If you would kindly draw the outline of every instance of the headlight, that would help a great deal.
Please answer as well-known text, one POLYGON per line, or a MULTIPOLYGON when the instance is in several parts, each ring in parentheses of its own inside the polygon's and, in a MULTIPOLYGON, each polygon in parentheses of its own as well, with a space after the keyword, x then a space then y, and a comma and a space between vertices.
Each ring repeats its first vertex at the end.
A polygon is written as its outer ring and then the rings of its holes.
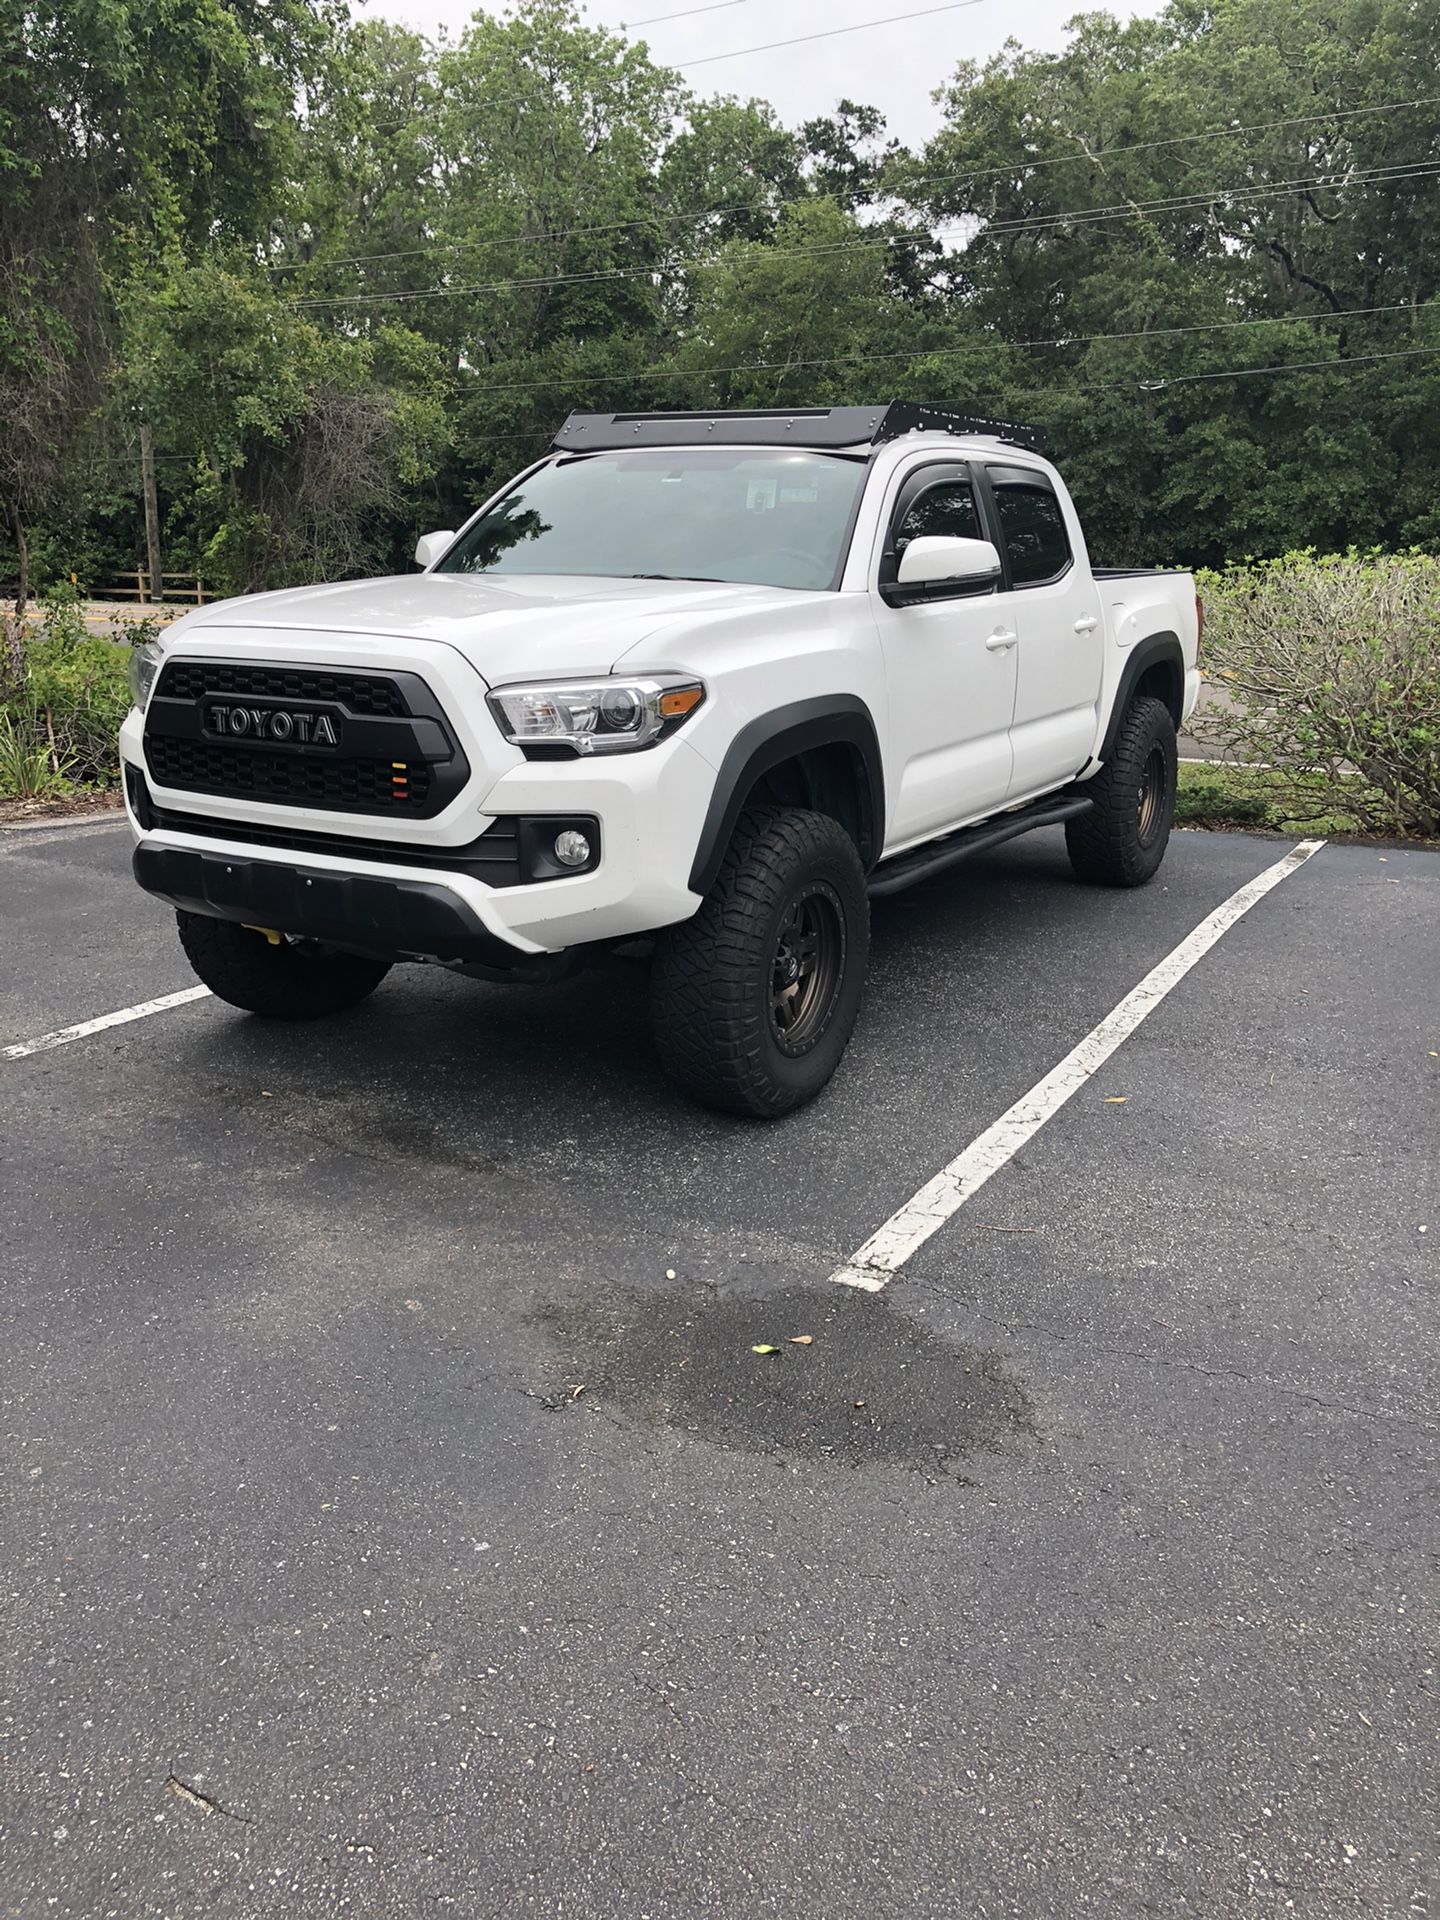
POLYGON ((128 667, 129 687, 134 706, 144 708, 159 672, 164 653, 158 642, 148 641, 132 647, 128 667))
POLYGON ((631 751, 650 746, 676 730, 705 699, 705 688, 698 680, 644 679, 513 686, 490 693, 487 700, 506 740, 521 747, 555 747, 586 755, 604 752, 631 751))

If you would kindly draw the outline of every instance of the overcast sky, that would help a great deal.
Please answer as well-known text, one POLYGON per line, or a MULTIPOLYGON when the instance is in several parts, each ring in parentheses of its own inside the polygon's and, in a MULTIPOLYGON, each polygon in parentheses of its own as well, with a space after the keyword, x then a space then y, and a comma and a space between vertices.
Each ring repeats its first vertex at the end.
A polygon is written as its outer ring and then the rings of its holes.
MULTIPOLYGON (((642 29, 657 62, 681 67, 696 93, 731 93, 768 99, 788 126, 832 110, 842 96, 880 108, 893 134, 912 147, 933 133, 939 118, 929 96, 962 59, 985 59, 1012 36, 1027 47, 1058 48, 1065 42, 1064 21, 1082 9, 1082 0, 974 0, 928 17, 730 59, 708 61, 705 57, 936 5, 938 0, 731 0, 711 10, 642 29)), ((434 37, 457 38, 475 9, 473 0, 367 0, 365 8, 434 37)), ((703 0, 591 0, 586 10, 591 21, 614 28, 698 4, 703 0)), ((1124 17, 1160 11, 1161 0, 1111 0, 1110 10, 1124 17)))

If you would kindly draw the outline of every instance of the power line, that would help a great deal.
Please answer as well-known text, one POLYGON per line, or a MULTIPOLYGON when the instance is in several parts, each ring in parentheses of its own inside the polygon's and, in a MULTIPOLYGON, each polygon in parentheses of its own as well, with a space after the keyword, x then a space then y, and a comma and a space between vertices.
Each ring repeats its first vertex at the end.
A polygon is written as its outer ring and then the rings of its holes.
MULTIPOLYGON (((1304 190, 1397 182, 1440 173, 1440 161, 1415 168, 1376 169, 1344 177, 1322 176, 1261 186, 1218 188, 1183 196, 1097 208, 1065 210, 1008 221, 986 221, 973 236, 977 239, 1023 231, 1042 232, 1057 228, 1201 209, 1221 200, 1242 204, 1304 190)), ((512 277, 492 282, 302 298, 292 304, 298 307, 377 304, 515 290, 533 291, 568 285, 595 284, 634 278, 680 278, 690 273, 732 264, 728 259, 693 260, 671 270, 652 265, 593 269, 569 274, 512 277)), ((933 235, 901 232, 819 246, 782 248, 761 242, 752 244, 746 257, 772 261, 884 250, 906 240, 918 241, 966 230, 952 223, 936 227, 933 235)))
MULTIPOLYGON (((1346 368, 1392 360, 1440 356, 1440 345, 1403 350, 1387 350, 1368 354, 1269 364, 1259 367, 1241 367, 1160 378, 1100 382, 1078 381, 1068 391, 1146 393, 1193 382, 1257 377, 1333 368, 1346 368)), ((535 432, 485 435, 485 444, 532 444, 549 432, 542 428, 535 432)), ((1007 385, 1005 392, 1032 398, 1055 399, 1056 388, 1012 388, 1007 385)), ((855 365, 864 365, 885 356, 855 356, 855 365)), ((782 367, 798 368, 812 363, 776 363, 782 367)))
MULTIPOLYGON (((1265 185, 1228 187, 1145 202, 1129 202, 1107 207, 1059 211, 1007 221, 985 221, 974 237, 978 239, 1009 233, 1046 231, 1055 228, 1203 209, 1220 201, 1242 204, 1302 191, 1397 183, 1440 173, 1440 162, 1428 162, 1419 167, 1370 169, 1344 176, 1326 175, 1265 185)), ((519 290, 534 291, 567 285, 596 284, 634 278, 674 278, 731 264, 727 258, 689 261, 683 267, 664 269, 653 265, 594 269, 570 274, 519 276, 489 282, 302 298, 291 303, 297 308, 369 305, 519 290)), ((783 248, 755 242, 745 257, 769 261, 884 250, 907 239, 922 240, 936 236, 902 233, 811 247, 783 248)), ((962 230, 951 225, 937 227, 935 235, 962 230)))
MULTIPOLYGON (((1388 360, 1440 355, 1440 345, 1404 350, 1391 350, 1362 355, 1299 362, 1281 363, 1255 368, 1237 368, 1148 379, 1134 383, 1142 391, 1158 391, 1175 385, 1203 381, 1246 377, 1285 372, 1294 372, 1328 367, 1351 366, 1388 360)), ((1129 383, 1115 383, 1117 388, 1129 383)))
MULTIPOLYGON (((1276 375, 1308 370, 1348 368, 1385 360, 1432 356, 1440 357, 1440 346, 1300 362, 1276 363, 1260 367, 1223 369, 1204 374, 1177 376, 1169 380, 1148 382, 1134 379, 1104 382, 1081 381, 1061 390, 1054 386, 1025 388, 1005 386, 1006 404, 1018 398, 1043 402, 1077 393, 1119 392, 1136 395, 1195 380, 1215 380, 1276 375)), ((984 403, 977 399, 972 403, 978 406, 984 403)))
MULTIPOLYGON (((1114 392, 1137 393, 1155 391, 1194 381, 1257 377, 1328 368, 1347 368, 1382 361, 1440 355, 1440 345, 1307 361, 1274 363, 1259 367, 1241 367, 1153 380, 1132 379, 1118 382, 1077 382, 1068 392, 1114 392)), ((1058 389, 1052 388, 1006 388, 1007 394, 1053 400, 1058 389)))
POLYGON ((658 16, 652 16, 636 21, 621 21, 620 26, 626 32, 653 24, 659 24, 671 20, 724 9, 738 4, 743 4, 746 0, 709 0, 708 4, 688 8, 658 16))
MULTIPOLYGON (((1203 208, 1223 199, 1233 203, 1267 198, 1307 189, 1332 190, 1337 187, 1395 183, 1440 172, 1440 162, 1428 162, 1421 166, 1368 169, 1345 176, 1331 175, 1260 185, 1208 189, 1187 195, 1094 208, 1061 210, 1004 221, 986 219, 974 237, 1086 224, 1203 208)), ((570 284, 588 284, 626 278, 657 278, 668 270, 651 265, 594 269, 570 274, 514 277, 492 282, 344 295, 307 297, 294 303, 299 307, 378 303, 517 289, 532 290, 570 284)), ((786 259, 880 250, 907 239, 918 240, 966 230, 955 222, 937 225, 934 235, 902 232, 820 246, 781 248, 762 242, 752 243, 748 252, 757 259, 786 259)), ((692 261, 667 271, 670 278, 727 263, 716 259, 692 261)))
MULTIPOLYGON (((940 185, 972 184, 996 177, 1010 178, 1082 159, 1099 161, 1225 137, 1239 137, 1294 126, 1354 119, 1440 103, 1440 95, 1332 112, 1325 111, 1236 127, 1209 128, 1196 133, 1140 143, 1118 143, 1086 155, 1069 154, 970 171, 914 177, 907 182, 908 189, 940 185)), ((421 257, 440 251, 545 243, 666 223, 697 223, 738 214, 772 212, 807 203, 808 196, 777 201, 756 201, 691 212, 673 212, 657 209, 654 213, 626 220, 480 240, 438 241, 424 247, 316 261, 275 262, 266 266, 269 273, 298 272, 310 267, 362 266, 399 259, 421 257)), ((741 0, 722 0, 723 5, 738 4, 741 0)))
MULTIPOLYGON (((973 339, 959 346, 909 349, 866 354, 850 353, 797 361, 791 360, 694 367, 654 365, 586 376, 567 375, 488 385, 458 384, 445 390, 465 398, 534 391, 552 387, 570 388, 644 379, 695 379, 732 374, 809 370, 836 366, 863 365, 955 357, 973 350, 978 341, 973 339)), ((1440 305, 1440 299, 1416 305, 1407 301, 1378 306, 1289 314, 1257 315, 1233 320, 1024 340, 994 339, 994 344, 1016 350, 1066 349, 1116 341, 1148 342, 1202 333, 1228 331, 1251 326, 1300 324, 1393 314, 1425 312, 1440 305)))
MULTIPOLYGON (((1332 368, 1346 368, 1391 360, 1440 356, 1440 345, 1404 350, 1388 350, 1370 354, 1226 369, 1160 378, 1114 382, 1078 382, 1067 391, 1096 392, 1153 392, 1192 382, 1256 377, 1332 368)), ((526 433, 486 434, 485 445, 516 444, 533 445, 549 436, 550 429, 541 427, 526 433)), ((1005 392, 1030 398, 1055 399, 1056 388, 1015 388, 1007 386, 1005 392)), ((205 457, 201 454, 160 454, 156 460, 194 460, 205 457)), ((854 363, 860 366, 889 356, 854 356, 854 363)), ((832 362, 775 363, 795 369, 832 362)), ((919 352, 914 358, 936 357, 919 352)), ((1094 336, 1100 339, 1123 336, 1094 336)))
MULTIPOLYGON (((1435 359, 1440 356, 1440 345, 1433 348, 1404 348, 1384 353, 1364 353, 1314 361, 1277 361, 1268 367, 1225 367, 1214 372, 1189 372, 1164 380, 1078 380, 1059 394, 1144 394, 1196 380, 1246 380, 1280 372, 1314 372, 1345 367, 1366 367, 1372 363, 1394 359, 1435 359)), ((1007 395, 1052 401, 1058 397, 1055 386, 1005 386, 1007 395)), ((533 434, 486 434, 483 442, 536 442, 548 431, 542 428, 533 434)))
POLYGON ((1135 217, 1152 213, 1182 212, 1202 208, 1221 200, 1236 203, 1310 189, 1328 191, 1349 187, 1398 183, 1407 179, 1430 177, 1440 171, 1440 160, 1413 166, 1394 166, 1358 170, 1348 174, 1331 173, 1307 179, 1210 189, 1143 202, 1126 202, 1109 207, 1061 211, 1009 221, 984 220, 975 237, 982 238, 991 233, 1041 230, 1047 227, 1091 223, 1119 217, 1135 217))
POLYGON ((687 71, 699 65, 708 64, 889 25, 981 4, 981 0, 946 0, 945 4, 915 11, 862 22, 783 40, 711 55, 685 62, 673 63, 676 71, 687 71))

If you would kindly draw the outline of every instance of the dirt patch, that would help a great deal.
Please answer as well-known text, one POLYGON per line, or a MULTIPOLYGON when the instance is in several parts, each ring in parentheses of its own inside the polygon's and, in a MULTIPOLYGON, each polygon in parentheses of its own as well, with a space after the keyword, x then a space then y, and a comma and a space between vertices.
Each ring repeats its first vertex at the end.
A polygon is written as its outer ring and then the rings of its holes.
POLYGON ((544 1387, 533 1394, 555 1413, 578 1416, 588 1407, 617 1411, 730 1448, 836 1462, 843 1466, 902 1465, 936 1479, 965 1480, 964 1461, 1036 1432, 1033 1402, 994 1352, 948 1342, 920 1318, 894 1309, 881 1298, 833 1286, 759 1298, 683 1284, 665 1292, 609 1291, 545 1308, 537 1319, 557 1356, 544 1387))
POLYGON ((45 800, 21 800, 0 798, 0 826, 10 826, 34 822, 62 822, 68 819, 79 819, 120 810, 123 804, 121 795, 118 790, 64 796, 45 800))

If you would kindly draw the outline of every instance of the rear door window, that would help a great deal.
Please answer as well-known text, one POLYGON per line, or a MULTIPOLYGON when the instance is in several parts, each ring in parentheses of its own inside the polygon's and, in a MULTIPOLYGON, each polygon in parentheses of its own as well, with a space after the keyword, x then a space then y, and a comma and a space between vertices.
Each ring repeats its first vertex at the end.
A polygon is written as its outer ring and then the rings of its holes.
POLYGON ((989 468, 988 473, 999 529, 1012 583, 1016 588, 1039 584, 1059 578, 1072 563, 1073 555, 1059 502, 1046 476, 1021 469, 989 468))

